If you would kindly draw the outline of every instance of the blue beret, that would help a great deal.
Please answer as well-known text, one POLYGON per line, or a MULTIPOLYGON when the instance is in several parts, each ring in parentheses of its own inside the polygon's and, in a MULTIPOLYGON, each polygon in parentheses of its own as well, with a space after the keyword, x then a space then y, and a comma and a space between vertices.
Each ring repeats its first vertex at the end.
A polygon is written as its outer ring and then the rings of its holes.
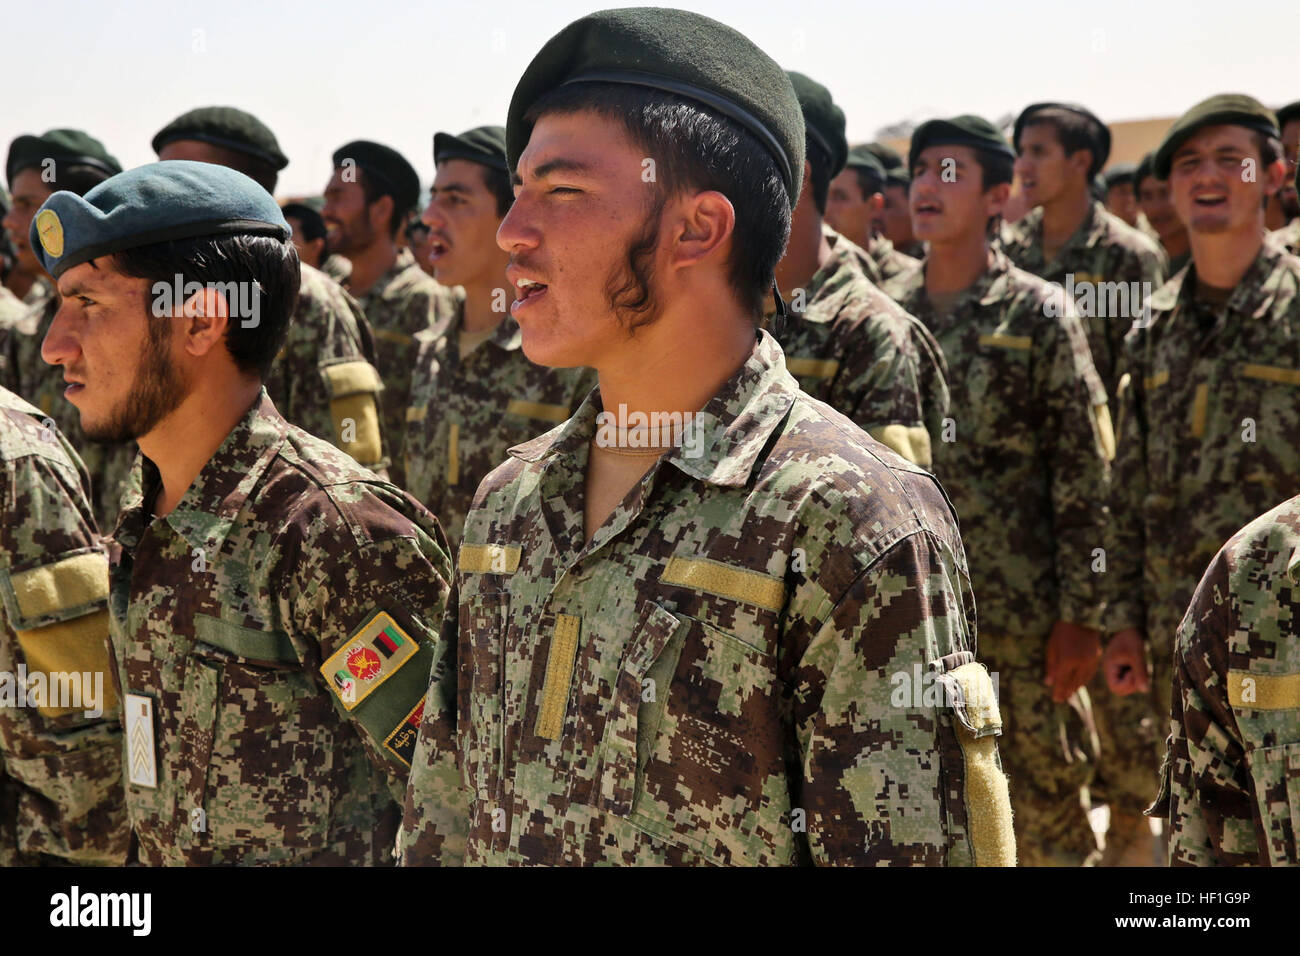
POLYGON ((28 234, 31 246, 45 269, 56 279, 69 268, 112 253, 169 240, 222 235, 270 235, 286 241, 292 232, 275 200, 256 181, 232 169, 208 163, 176 160, 146 165, 115 175, 81 196, 62 190, 50 196, 35 215, 28 234))

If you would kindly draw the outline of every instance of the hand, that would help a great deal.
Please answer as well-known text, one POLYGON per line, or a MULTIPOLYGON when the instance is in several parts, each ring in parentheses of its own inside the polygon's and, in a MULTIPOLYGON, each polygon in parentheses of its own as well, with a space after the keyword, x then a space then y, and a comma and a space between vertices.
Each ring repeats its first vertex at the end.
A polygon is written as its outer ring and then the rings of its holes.
POLYGON ((1053 626, 1048 642, 1045 684, 1052 688, 1053 701, 1063 703, 1078 689, 1088 683, 1096 672, 1102 657, 1099 631, 1064 621, 1057 621, 1053 626))
POLYGON ((1144 638, 1137 628, 1127 628, 1112 636, 1106 648, 1104 656, 1104 669, 1108 687, 1112 693, 1122 696, 1149 691, 1150 679, 1147 669, 1144 638))

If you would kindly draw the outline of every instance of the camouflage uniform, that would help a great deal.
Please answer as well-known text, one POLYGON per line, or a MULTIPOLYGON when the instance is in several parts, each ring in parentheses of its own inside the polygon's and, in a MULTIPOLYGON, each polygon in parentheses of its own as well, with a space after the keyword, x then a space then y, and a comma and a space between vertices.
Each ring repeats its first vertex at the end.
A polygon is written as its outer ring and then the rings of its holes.
POLYGON ((508 459, 507 449, 567 420, 596 383, 596 372, 587 368, 551 369, 529 362, 522 349, 522 335, 516 321, 507 315, 490 338, 463 359, 459 355, 459 334, 463 316, 459 307, 445 335, 428 331, 417 333, 419 352, 412 375, 411 404, 406 413, 407 431, 404 446, 407 489, 437 516, 454 551, 459 542, 476 488, 491 470, 508 459))
POLYGON ((0 328, 0 387, 7 388, 35 406, 52 421, 73 447, 79 449, 90 479, 90 499, 97 525, 110 530, 116 523, 119 502, 129 476, 136 449, 134 441, 111 445, 90 442, 82 432, 79 409, 66 400, 63 393, 67 385, 63 367, 45 363, 40 354, 42 344, 61 302, 57 294, 51 294, 28 311, 19 322, 8 328, 0 328))
POLYGON ((121 736, 108 653, 108 565, 87 500, 88 478, 75 452, 57 431, 45 428, 41 411, 0 388, 0 676, 9 686, 0 696, 0 865, 33 864, 47 858, 87 864, 117 865, 125 862, 129 838, 123 795, 120 756, 121 736), (98 674, 102 696, 95 701, 95 682, 79 678, 71 687, 82 686, 80 701, 46 697, 36 706, 17 706, 16 685, 20 665, 30 674, 57 675, 98 674), (96 708, 103 711, 100 717, 85 716, 96 708), (75 701, 83 707, 60 706, 75 701))
POLYGON ((1094 552, 1107 544, 1108 463, 1115 446, 1104 390, 1093 366, 1082 324, 1062 291, 1012 265, 1003 253, 993 250, 988 270, 953 304, 950 314, 937 315, 926 294, 923 269, 914 270, 890 286, 902 306, 932 328, 948 361, 952 399, 948 432, 932 435, 935 460, 960 520, 981 620, 980 656, 998 679, 1007 737, 1001 751, 1011 782, 1017 841, 1022 865, 1081 865, 1095 853, 1096 845, 1079 792, 1089 782, 1097 748, 1089 694, 1082 690, 1066 704, 1055 704, 1045 683, 1047 639, 1057 619, 1099 629, 1104 601, 1100 575, 1093 570, 1094 552))
POLYGON ((943 372, 919 345, 912 318, 866 278, 860 262, 868 254, 836 232, 825 230, 834 257, 817 271, 805 290, 791 290, 789 313, 775 335, 787 357, 785 365, 806 393, 831 405, 872 435, 912 461, 929 468, 932 462, 927 424, 933 419, 942 419, 947 407, 947 388, 943 372))
POLYGON ((459 554, 459 615, 449 616, 443 640, 458 647, 458 666, 432 681, 409 787, 400 851, 407 863, 621 864, 1006 864, 1015 859, 1007 797, 993 736, 1000 724, 987 674, 973 656, 974 621, 964 556, 950 507, 933 477, 868 439, 848 419, 799 391, 772 336, 762 332, 750 357, 693 422, 705 450, 693 458, 680 448, 659 459, 584 547, 584 473, 601 403, 596 390, 567 423, 520 447, 479 486, 459 554), (967 703, 946 707, 941 695, 899 695, 927 669, 939 687, 963 686, 967 703))
POLYGON ((882 235, 872 236, 865 249, 878 268, 879 278, 871 278, 878 285, 883 285, 902 273, 911 271, 920 265, 921 260, 902 253, 895 248, 890 240, 882 235))
POLYGON ((284 421, 263 391, 168 516, 150 521, 149 503, 160 482, 155 466, 140 455, 136 478, 144 493, 128 496, 115 538, 121 552, 112 569, 113 639, 126 715, 127 803, 143 861, 151 864, 240 863, 382 864, 391 859, 405 777, 434 654, 433 639, 446 607, 450 563, 437 522, 407 495, 359 467, 350 457, 284 421), (132 728, 145 696, 152 701, 156 748, 132 728), (137 771, 156 755, 156 787, 137 781, 137 771))
POLYGON ((320 271, 341 284, 345 284, 350 276, 352 269, 351 261, 337 253, 331 253, 321 262, 320 271))
POLYGON ((1286 225, 1270 233, 1270 238, 1291 255, 1300 255, 1300 218, 1296 218, 1286 225))
POLYGON ((1152 812, 1168 816, 1171 865, 1300 865, 1300 631, 1300 588, 1300 498, 1293 498, 1247 525, 1222 548, 1205 573, 1179 629, 1174 654, 1172 730, 1165 766, 1165 788, 1152 812))
MULTIPOLYGON (((1094 201, 1081 225, 1049 263, 1043 261, 1042 230, 1042 207, 1034 209, 1014 226, 1001 247, 1017 267, 1063 286, 1067 286, 1067 276, 1072 276, 1074 285, 1109 283, 1140 283, 1147 282, 1152 293, 1166 280, 1165 258, 1161 249, 1146 236, 1106 211, 1101 203, 1094 201)), ((1140 294, 1135 300, 1129 300, 1123 316, 1099 315, 1110 310, 1110 301, 1076 302, 1087 333, 1094 364, 1113 402, 1119 377, 1117 370, 1124 337, 1134 319, 1142 316, 1142 298, 1140 294)))
POLYGON ((344 450, 369 469, 380 469, 385 463, 379 421, 378 396, 382 386, 375 368, 376 354, 369 324, 356 301, 337 283, 309 265, 302 264, 299 299, 285 340, 266 381, 267 392, 286 420, 344 450))
POLYGON ((4 286, 0 285, 0 329, 6 328, 14 324, 27 312, 29 307, 20 299, 4 286))
MULTIPOLYGON (((1223 541, 1249 521, 1300 490, 1300 262, 1266 243, 1224 307, 1197 300, 1194 264, 1152 295, 1150 327, 1134 327, 1126 339, 1115 477, 1115 543, 1110 553, 1110 572, 1116 579, 1106 629, 1144 628, 1152 655, 1155 714, 1169 714, 1171 651, 1174 634, 1199 578, 1223 541)), ((1158 753, 1151 754, 1150 766, 1158 766, 1158 753)))
POLYGON ((357 300, 372 328, 378 359, 378 370, 384 386, 381 396, 381 428, 388 442, 391 461, 390 478, 400 487, 406 487, 402 468, 404 454, 401 446, 405 431, 405 413, 409 403, 412 370, 417 348, 415 334, 431 326, 441 334, 463 297, 459 290, 442 286, 420 269, 409 249, 399 249, 394 266, 357 300))

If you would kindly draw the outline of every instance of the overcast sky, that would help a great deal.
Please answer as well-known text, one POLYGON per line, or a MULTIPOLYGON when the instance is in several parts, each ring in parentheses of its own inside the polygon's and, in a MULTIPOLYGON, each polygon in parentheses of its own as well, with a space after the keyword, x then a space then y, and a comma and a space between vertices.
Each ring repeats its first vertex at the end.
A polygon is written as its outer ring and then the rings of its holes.
MULTIPOLYGON (((319 192, 328 178, 332 150, 353 138, 375 139, 400 149, 415 166, 426 186, 432 177, 431 134, 502 122, 516 79, 543 43, 567 23, 599 7, 570 0, 491 0, 475 3, 332 0, 225 0, 201 3, 182 0, 43 0, 9 5, 4 16, 4 62, 11 96, 0 114, 0 139, 69 125, 97 135, 127 167, 154 160, 149 141, 157 130, 183 111, 202 105, 234 105, 254 113, 272 128, 291 163, 281 175, 279 194, 319 192)), ((1246 92, 1274 106, 1300 98, 1300 2, 1230 5, 1196 0, 1094 0, 1086 4, 1022 0, 720 0, 689 5, 744 32, 785 67, 804 72, 826 84, 847 115, 850 141, 869 139, 886 123, 971 112, 995 118, 1038 99, 1084 102, 1107 122, 1173 115, 1214 92, 1246 92)))

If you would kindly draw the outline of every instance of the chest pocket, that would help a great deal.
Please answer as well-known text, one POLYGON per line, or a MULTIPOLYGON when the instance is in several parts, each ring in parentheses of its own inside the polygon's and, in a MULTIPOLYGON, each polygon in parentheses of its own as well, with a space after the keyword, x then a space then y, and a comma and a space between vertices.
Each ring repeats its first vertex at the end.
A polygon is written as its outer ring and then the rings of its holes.
POLYGON ((973 437, 979 448, 987 453, 1012 452, 1028 455, 1032 450, 1029 425, 1037 416, 1030 396, 1030 363, 1032 340, 1027 336, 994 332, 979 335, 966 369, 965 395, 966 405, 959 413, 968 420, 965 430, 958 419, 957 440, 961 440, 963 430, 973 437))
POLYGON ((641 613, 637 639, 630 645, 621 667, 613 712, 605 727, 600 798, 601 806, 658 839, 694 850, 712 862, 726 864, 790 863, 795 858, 781 716, 782 687, 777 678, 775 658, 700 620, 671 613, 655 603, 641 613))
POLYGON ((1295 865, 1300 863, 1300 721, 1300 673, 1273 675, 1231 670, 1228 674, 1228 695, 1244 740, 1257 809, 1264 829, 1270 865, 1295 865))
POLYGON ((1261 485, 1275 492, 1277 501, 1294 493, 1295 437, 1300 424, 1300 369, 1274 364, 1243 363, 1237 367, 1241 396, 1239 414, 1233 415, 1224 424, 1229 439, 1241 447, 1240 462, 1228 479, 1235 478, 1252 485, 1261 485))

